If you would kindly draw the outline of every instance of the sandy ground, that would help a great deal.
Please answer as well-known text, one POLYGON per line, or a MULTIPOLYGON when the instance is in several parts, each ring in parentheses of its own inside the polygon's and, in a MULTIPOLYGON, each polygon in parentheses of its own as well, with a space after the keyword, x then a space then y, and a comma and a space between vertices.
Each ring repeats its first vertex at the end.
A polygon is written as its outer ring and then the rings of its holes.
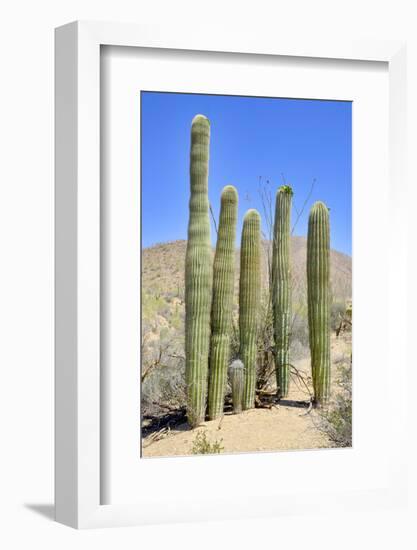
MULTIPOLYGON (((199 430, 206 432, 207 440, 212 443, 219 441, 223 448, 222 453, 324 448, 331 446, 326 436, 316 428, 317 418, 315 410, 308 413, 308 409, 299 405, 296 401, 308 401, 309 397, 307 390, 300 385, 292 381, 288 398, 268 409, 259 408, 247 411, 237 415, 225 414, 221 419, 204 423, 192 431, 187 424, 180 425, 168 432, 161 434, 153 434, 143 440, 143 457, 162 456, 179 456, 192 454, 193 443, 199 430)), ((350 355, 350 339, 345 337, 332 340, 332 379, 337 378, 337 364, 342 358, 350 355)), ((310 359, 306 358, 295 363, 296 368, 308 376, 310 359)))

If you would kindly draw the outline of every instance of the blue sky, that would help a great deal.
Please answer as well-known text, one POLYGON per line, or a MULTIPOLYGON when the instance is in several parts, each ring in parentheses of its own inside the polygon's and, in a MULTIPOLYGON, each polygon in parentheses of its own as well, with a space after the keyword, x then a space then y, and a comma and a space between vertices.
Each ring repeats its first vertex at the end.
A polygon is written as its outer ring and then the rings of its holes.
MULTIPOLYGON (((189 182, 190 125, 194 116, 200 112, 210 118, 211 132, 209 175, 209 197, 215 216, 218 221, 221 189, 228 184, 235 185, 239 194, 239 212, 237 242, 239 246, 243 216, 248 208, 257 208, 261 214, 265 234, 267 230, 259 189, 260 183, 270 189, 274 198, 277 188, 284 183, 291 185, 294 191, 294 204, 299 212, 315 180, 314 189, 293 233, 306 236, 309 209, 316 200, 322 200, 330 209, 332 248, 351 255, 351 102, 166 93, 160 92, 141 92, 142 212, 142 246, 147 247, 157 243, 187 238, 189 182)), ((212 240, 215 245, 215 230, 212 226, 212 240)), ((293 207, 292 222, 298 215, 293 207)))

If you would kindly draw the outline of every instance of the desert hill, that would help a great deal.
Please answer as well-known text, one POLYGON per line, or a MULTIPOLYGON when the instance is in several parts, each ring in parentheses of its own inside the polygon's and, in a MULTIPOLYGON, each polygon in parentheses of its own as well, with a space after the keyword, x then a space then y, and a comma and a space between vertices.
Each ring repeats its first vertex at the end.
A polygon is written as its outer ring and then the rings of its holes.
MULTIPOLYGON (((176 298, 183 299, 184 285, 184 271, 186 247, 187 242, 182 240, 158 244, 142 250, 142 288, 143 294, 157 298, 176 298)), ((334 302, 344 302, 351 298, 351 284, 352 266, 351 257, 332 249, 331 254, 331 282, 334 302)), ((306 246, 307 242, 305 237, 292 236, 292 255, 293 299, 297 301, 302 299, 306 286, 306 246)), ((267 261, 268 249, 270 249, 270 243, 264 241, 262 246, 263 252, 263 262, 262 271, 264 288, 267 289, 268 274, 267 261)), ((239 249, 236 249, 236 263, 235 278, 237 291, 239 278, 239 249)))
MULTIPOLYGON (((142 395, 142 412, 150 416, 161 413, 161 402, 171 410, 183 407, 185 402, 184 365, 184 321, 185 315, 184 292, 184 274, 186 247, 186 241, 182 240, 159 244, 142 250, 142 332, 141 351, 142 395)), ((309 350, 308 341, 306 276, 306 237, 292 237, 293 318, 291 335, 290 352, 294 361, 308 361, 309 350)), ((351 299, 351 258, 339 252, 331 250, 331 280, 333 300, 332 315, 335 320, 341 311, 345 311, 347 301, 351 299)), ((262 318, 266 321, 268 298, 268 257, 272 246, 265 240, 262 244, 262 276, 263 292, 261 304, 262 318)), ((236 252, 234 326, 238 327, 239 248, 236 252)), ((260 346, 270 348, 271 331, 261 331, 260 336, 260 346)), ((238 350, 238 336, 235 330, 231 352, 238 350)))

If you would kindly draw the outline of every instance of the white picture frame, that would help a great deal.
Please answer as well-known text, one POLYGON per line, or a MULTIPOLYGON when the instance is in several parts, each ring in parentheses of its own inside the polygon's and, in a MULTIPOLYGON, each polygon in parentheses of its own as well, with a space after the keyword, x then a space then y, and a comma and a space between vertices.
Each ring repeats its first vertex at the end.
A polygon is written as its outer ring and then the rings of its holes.
MULTIPOLYGON (((388 63, 389 79, 389 111, 390 199, 393 205, 393 220, 396 236, 405 231, 398 199, 406 185, 404 171, 406 143, 405 120, 405 89, 406 69, 405 44, 399 41, 296 41, 292 43, 268 36, 249 36, 243 32, 218 31, 214 38, 211 29, 198 28, 180 32, 176 29, 107 23, 76 22, 56 29, 56 334, 56 520, 76 528, 130 525, 166 521, 209 519, 286 513, 290 510, 308 514, 308 508, 296 501, 301 497, 295 494, 284 503, 276 501, 263 512, 250 513, 244 508, 222 499, 190 514, 176 502, 176 494, 163 498, 163 510, 151 505, 147 508, 133 504, 101 504, 101 452, 100 361, 100 291, 100 49, 102 45, 237 53, 342 60, 379 61, 388 63)), ((391 458, 386 485, 383 490, 365 489, 354 494, 340 494, 338 499, 323 497, 317 501, 316 511, 338 505, 343 509, 369 505, 390 506, 404 499, 406 482, 402 466, 405 460, 402 433, 400 429, 396 438, 396 449, 391 458)), ((405 350, 398 352, 398 388, 405 393, 406 365, 405 350)), ((389 302, 390 314, 406 319, 405 298, 389 302)), ((399 249, 395 258, 397 271, 405 278, 405 255, 399 249)))

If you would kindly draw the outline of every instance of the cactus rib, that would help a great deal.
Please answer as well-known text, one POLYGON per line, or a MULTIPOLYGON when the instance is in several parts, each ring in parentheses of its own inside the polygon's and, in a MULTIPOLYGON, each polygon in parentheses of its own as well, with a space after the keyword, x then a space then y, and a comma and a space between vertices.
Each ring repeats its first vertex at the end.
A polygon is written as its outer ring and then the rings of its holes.
POLYGON ((255 210, 251 209, 246 214, 244 219, 242 233, 240 267, 239 312, 240 342, 240 356, 245 368, 245 386, 242 407, 246 410, 254 407, 255 399, 257 342, 258 328, 258 315, 260 300, 261 283, 260 270, 260 214, 255 210))
POLYGON ((204 421, 207 395, 209 342, 210 338, 210 324, 212 281, 212 252, 211 248, 208 191, 208 168, 209 158, 210 124, 208 119, 202 115, 198 115, 193 118, 191 130, 190 173, 190 191, 188 237, 186 254, 185 277, 185 300, 186 310, 185 333, 186 374, 187 396, 187 416, 189 424, 194 427, 204 421))
POLYGON ((291 282, 290 259, 290 222, 292 197, 293 193, 291 187, 286 185, 281 187, 277 192, 275 214, 273 241, 272 272, 272 305, 274 324, 275 352, 275 365, 277 384, 277 398, 288 396, 290 374, 289 353, 291 318, 291 282))
POLYGON ((316 202, 310 212, 308 226, 307 253, 308 310, 309 335, 314 396, 314 404, 319 406, 328 402, 330 395, 330 241, 329 210, 323 202, 316 202))
POLYGON ((223 411, 227 380, 227 369, 230 351, 230 334, 232 318, 234 286, 235 247, 238 195, 236 189, 229 185, 224 188, 221 195, 221 208, 216 249, 213 268, 213 294, 211 323, 212 327, 210 350, 210 368, 208 406, 208 414, 210 421, 222 415, 223 411))

